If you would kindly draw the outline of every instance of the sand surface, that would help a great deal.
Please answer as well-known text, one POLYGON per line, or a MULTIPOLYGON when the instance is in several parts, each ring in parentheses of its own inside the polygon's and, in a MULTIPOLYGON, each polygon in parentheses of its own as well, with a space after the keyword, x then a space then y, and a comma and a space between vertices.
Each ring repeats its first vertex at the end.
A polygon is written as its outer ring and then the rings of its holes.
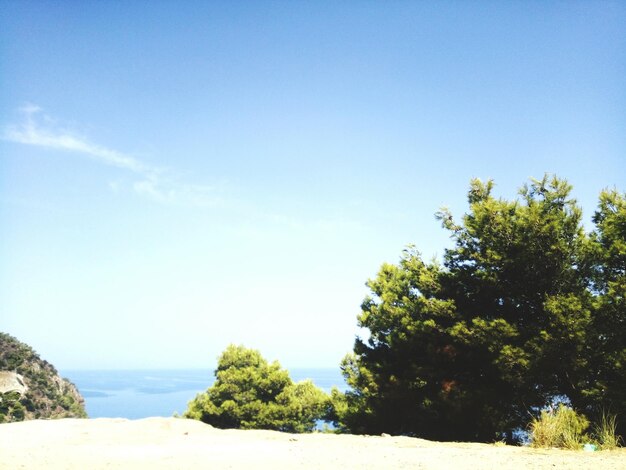
POLYGON ((150 418, 141 420, 109 419, 32 421, 0 425, 0 469, 249 469, 256 468, 357 469, 370 468, 393 469, 479 469, 526 468, 549 469, 561 468, 576 469, 626 469, 626 450, 595 452, 582 452, 555 450, 537 450, 518 447, 468 443, 440 443, 405 437, 362 436, 319 434, 298 435, 267 431, 219 430, 197 421, 169 418, 150 418))

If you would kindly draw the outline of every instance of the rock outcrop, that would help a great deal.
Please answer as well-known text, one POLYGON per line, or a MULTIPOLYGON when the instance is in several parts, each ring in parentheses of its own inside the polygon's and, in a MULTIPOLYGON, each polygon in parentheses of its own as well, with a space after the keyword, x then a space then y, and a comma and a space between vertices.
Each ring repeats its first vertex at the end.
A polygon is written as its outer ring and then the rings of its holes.
POLYGON ((83 399, 75 385, 60 376, 54 366, 42 359, 31 347, 4 333, 0 333, 0 422, 18 421, 31 419, 72 418, 86 417, 83 399))
POLYGON ((27 390, 24 380, 23 376, 14 372, 4 371, 0 371, 0 393, 17 392, 21 396, 25 394, 27 390))

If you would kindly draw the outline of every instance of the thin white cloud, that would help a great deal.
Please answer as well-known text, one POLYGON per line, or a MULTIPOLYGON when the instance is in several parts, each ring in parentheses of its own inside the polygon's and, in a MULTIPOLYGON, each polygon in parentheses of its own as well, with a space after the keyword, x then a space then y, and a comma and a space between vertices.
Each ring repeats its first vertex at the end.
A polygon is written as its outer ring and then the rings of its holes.
MULTIPOLYGON (((221 201, 215 195, 215 191, 213 187, 178 182, 168 171, 145 163, 127 154, 98 145, 69 131, 51 125, 52 119, 45 115, 40 107, 32 104, 28 104, 19 110, 23 117, 22 123, 6 126, 1 135, 2 140, 28 145, 73 152, 87 157, 108 166, 116 167, 131 172, 140 177, 132 186, 136 193, 160 203, 193 205, 203 207, 216 206, 221 201)), ((119 191, 120 186, 119 182, 110 183, 110 188, 115 192, 119 191)))
MULTIPOLYGON (((66 131, 44 127, 36 118, 42 113, 42 108, 30 104, 19 109, 24 116, 23 122, 18 125, 11 125, 6 127, 3 134, 3 140, 24 144, 76 152, 86 155, 103 163, 132 171, 138 173, 143 173, 156 170, 147 167, 136 159, 113 150, 93 144, 84 139, 72 135, 66 131)), ((43 120, 47 119, 45 115, 43 120)))

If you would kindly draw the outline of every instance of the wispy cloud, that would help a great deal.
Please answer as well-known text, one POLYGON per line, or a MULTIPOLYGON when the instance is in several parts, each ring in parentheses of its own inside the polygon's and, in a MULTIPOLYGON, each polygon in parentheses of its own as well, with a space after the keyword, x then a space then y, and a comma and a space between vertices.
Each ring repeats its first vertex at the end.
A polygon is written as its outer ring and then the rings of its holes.
MULTIPOLYGON (((166 169, 147 164, 132 156, 91 142, 87 139, 65 129, 59 128, 50 117, 45 114, 41 108, 35 105, 29 104, 19 109, 22 119, 21 123, 5 126, 1 136, 2 140, 23 144, 30 145, 76 153, 89 158, 105 165, 118 168, 134 174, 138 179, 131 185, 134 192, 160 203, 192 205, 202 207, 214 206, 220 203, 213 186, 190 184, 178 181, 172 173, 166 169)), ((111 190, 117 192, 120 186, 119 182, 110 183, 111 190)))
POLYGON ((129 170, 140 174, 156 170, 143 164, 136 159, 113 150, 93 144, 82 138, 73 135, 62 129, 55 129, 45 126, 41 121, 52 121, 47 118, 40 107, 33 105, 28 105, 19 109, 24 118, 20 125, 10 125, 5 128, 3 135, 4 140, 25 144, 77 152, 90 157, 105 164, 129 170), (38 119, 41 115, 42 119, 38 119))

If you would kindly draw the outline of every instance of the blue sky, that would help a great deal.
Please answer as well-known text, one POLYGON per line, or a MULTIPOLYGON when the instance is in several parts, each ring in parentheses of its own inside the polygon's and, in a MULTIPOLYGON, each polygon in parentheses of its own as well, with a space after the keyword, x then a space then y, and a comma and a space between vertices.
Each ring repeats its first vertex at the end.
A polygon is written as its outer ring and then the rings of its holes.
POLYGON ((26 342, 59 368, 154 368, 213 367, 217 355, 231 342, 242 343, 289 367, 335 366, 352 347, 366 279, 374 276, 382 262, 396 262, 404 246, 413 242, 426 258, 441 255, 450 240, 432 215, 445 205, 459 218, 466 209, 466 193, 471 177, 496 180, 496 194, 511 199, 522 184, 549 171, 569 180, 588 221, 603 187, 625 188, 626 167, 626 5, 622 2, 94 2, 0 1, 0 328, 26 342))

